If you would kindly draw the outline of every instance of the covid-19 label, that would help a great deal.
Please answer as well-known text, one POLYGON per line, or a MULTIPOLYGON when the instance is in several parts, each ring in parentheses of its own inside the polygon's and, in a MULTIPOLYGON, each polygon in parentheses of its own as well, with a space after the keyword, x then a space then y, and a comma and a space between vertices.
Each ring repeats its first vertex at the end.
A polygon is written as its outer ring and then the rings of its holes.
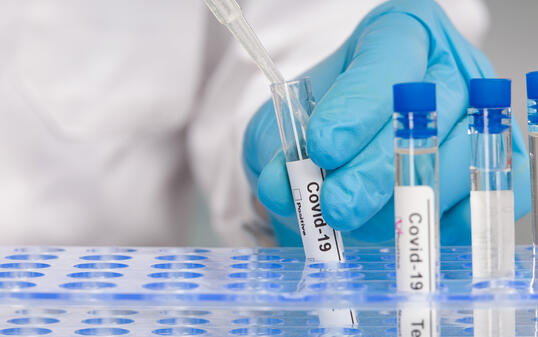
POLYGON ((328 226, 323 217, 321 212, 320 197, 321 188, 323 180, 322 170, 309 159, 299 161, 287 162, 287 168, 291 191, 296 210, 300 233, 304 247, 307 260, 324 261, 343 261, 342 242, 340 233, 328 226))
POLYGON ((397 289, 400 291, 425 293, 435 291, 438 265, 438 245, 436 237, 436 228, 435 197, 433 189, 428 186, 396 186, 394 195, 395 215, 396 268, 397 273, 397 289))
MULTIPOLYGON (((339 262, 344 260, 341 234, 327 225, 321 213, 320 194, 323 181, 323 172, 309 159, 297 161, 288 162, 287 165, 288 176, 293 199, 295 206, 300 232, 305 252, 306 259, 312 261, 316 261, 339 262)), ((344 326, 357 324, 357 320, 354 311, 350 309, 320 309, 318 312, 320 322, 320 326, 328 327, 333 326, 344 326)))

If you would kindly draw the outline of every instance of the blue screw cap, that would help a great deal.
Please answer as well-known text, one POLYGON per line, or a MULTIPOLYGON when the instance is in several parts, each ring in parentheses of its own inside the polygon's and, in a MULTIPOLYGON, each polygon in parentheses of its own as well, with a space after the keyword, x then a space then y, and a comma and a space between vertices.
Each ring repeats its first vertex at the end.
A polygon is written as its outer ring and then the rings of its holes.
POLYGON ((534 71, 526 74, 527 94, 528 99, 538 99, 538 71, 534 71))
POLYGON ((430 113, 436 110, 436 103, 435 84, 427 82, 409 82, 407 83, 401 83, 393 85, 394 105, 394 110, 397 114, 396 119, 399 123, 399 127, 395 130, 396 137, 408 139, 412 138, 417 139, 426 138, 437 135, 437 130, 432 120, 430 113))
POLYGON ((490 79, 478 78, 470 80, 470 107, 477 108, 503 108, 510 107, 511 103, 511 80, 507 79, 490 79))
POLYGON ((431 112, 436 110, 436 105, 435 84, 427 82, 409 82, 407 83, 401 83, 393 85, 394 107, 394 112, 431 112))

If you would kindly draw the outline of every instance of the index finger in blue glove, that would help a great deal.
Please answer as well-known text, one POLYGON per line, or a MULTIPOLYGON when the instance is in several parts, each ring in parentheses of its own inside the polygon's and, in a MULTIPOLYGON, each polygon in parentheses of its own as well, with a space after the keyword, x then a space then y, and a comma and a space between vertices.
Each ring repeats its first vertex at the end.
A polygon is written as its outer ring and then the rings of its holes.
POLYGON ((428 36, 425 29, 416 19, 401 13, 390 13, 379 17, 372 23, 359 26, 355 37, 350 39, 348 48, 352 54, 344 72, 339 76, 315 109, 307 127, 308 152, 311 158, 319 166, 326 169, 333 169, 341 166, 353 158, 374 136, 391 117, 392 109, 392 83, 409 81, 421 81, 426 71, 428 56, 428 36))

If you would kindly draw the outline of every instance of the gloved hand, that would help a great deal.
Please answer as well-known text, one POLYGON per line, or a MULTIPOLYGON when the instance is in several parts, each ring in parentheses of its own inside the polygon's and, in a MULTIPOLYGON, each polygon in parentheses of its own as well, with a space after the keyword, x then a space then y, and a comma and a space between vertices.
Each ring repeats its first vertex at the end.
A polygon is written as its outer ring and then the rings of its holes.
MULTIPOLYGON (((441 239, 442 245, 457 245, 470 244, 469 190, 470 138, 467 133, 468 84, 471 77, 495 77, 492 67, 486 57, 460 35, 442 10, 433 0, 402 0, 388 2, 378 7, 365 17, 345 44, 336 52, 306 74, 311 77, 315 98, 321 98, 310 119, 307 130, 308 153, 313 161, 328 172, 321 191, 321 207, 326 222, 337 230, 352 232, 343 234, 344 242, 380 244, 390 242, 394 236, 393 204, 394 172, 393 158, 392 85, 399 82, 420 81, 435 82, 437 87, 438 133, 440 145, 440 189, 441 239)), ((279 243, 283 245, 300 245, 300 239, 283 156, 281 152, 275 155, 281 147, 276 120, 271 102, 267 102, 254 116, 247 129, 244 140, 244 166, 252 188, 257 191, 259 199, 270 211, 279 243)), ((521 133, 513 120, 513 176, 515 195, 516 218, 522 217, 530 208, 530 189, 527 157, 521 133)))

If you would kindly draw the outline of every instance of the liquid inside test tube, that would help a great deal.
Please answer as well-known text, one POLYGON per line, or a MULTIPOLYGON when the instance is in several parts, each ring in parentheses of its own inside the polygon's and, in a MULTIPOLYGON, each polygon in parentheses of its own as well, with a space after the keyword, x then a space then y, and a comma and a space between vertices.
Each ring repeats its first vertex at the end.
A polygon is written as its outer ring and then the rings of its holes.
MULTIPOLYGON (((304 78, 297 80, 271 84, 274 106, 285 157, 289 181, 296 212, 299 229, 305 253, 306 261, 320 261, 334 263, 335 267, 344 260, 344 249, 340 232, 333 229, 326 223, 322 215, 320 195, 324 176, 323 170, 316 166, 308 156, 306 142, 306 127, 315 104, 309 78, 304 78)), ((357 323, 354 311, 349 309, 320 309, 318 312, 321 326, 341 326, 352 325, 357 323)))
POLYGON ((512 146, 510 96, 510 81, 503 79, 472 79, 470 86, 470 106, 468 110, 469 124, 469 131, 471 139, 471 164, 470 168, 471 186, 472 261, 473 269, 473 280, 477 281, 501 278, 514 278, 514 251, 515 247, 514 208, 514 201, 512 187, 512 146))
MULTIPOLYGON (((396 270, 397 288, 399 292, 422 295, 426 295, 438 289, 439 275, 439 224, 438 201, 438 159, 437 122, 435 94, 435 87, 433 83, 416 82, 396 84, 393 88, 394 92, 395 165, 395 187, 394 198, 395 218, 396 270)), ((398 308, 397 323, 399 336, 440 336, 439 323, 436 310, 427 303, 417 303, 398 308)))

